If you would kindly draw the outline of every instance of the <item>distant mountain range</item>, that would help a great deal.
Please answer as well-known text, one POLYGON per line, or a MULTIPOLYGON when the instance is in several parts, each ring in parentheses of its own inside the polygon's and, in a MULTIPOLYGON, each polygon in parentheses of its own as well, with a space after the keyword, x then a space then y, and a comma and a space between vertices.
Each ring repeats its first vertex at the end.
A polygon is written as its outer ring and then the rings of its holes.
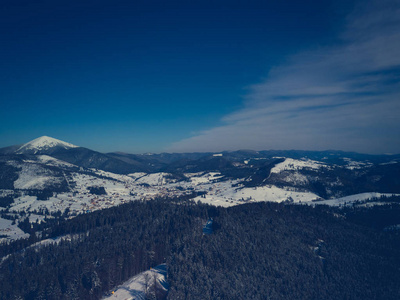
POLYGON ((323 162, 326 164, 332 164, 343 166, 347 165, 347 160, 362 162, 369 162, 375 164, 383 164, 392 162, 396 162, 400 160, 400 154, 394 155, 376 155, 362 154, 353 152, 331 151, 274 150, 262 151, 242 150, 234 151, 190 153, 133 154, 117 152, 109 153, 102 153, 82 147, 77 146, 57 139, 46 136, 42 136, 25 144, 0 148, 0 155, 48 155, 83 168, 94 168, 119 174, 127 174, 135 172, 147 172, 151 173, 168 171, 173 172, 198 171, 206 171, 211 170, 218 171, 222 169, 232 168, 234 164, 242 164, 246 161, 252 161, 251 165, 261 165, 254 160, 271 160, 277 157, 297 159, 309 159, 323 162))
POLYGON ((297 150, 283 151, 276 150, 262 151, 243 150, 212 153, 172 153, 150 154, 102 153, 62 141, 51 137, 44 136, 22 145, 12 146, 0 149, 0 156, 2 180, 0 188, 13 188, 13 179, 18 177, 17 171, 11 172, 12 165, 11 161, 16 161, 20 164, 31 164, 40 161, 42 168, 49 169, 54 173, 61 174, 60 168, 64 168, 80 170, 100 170, 117 174, 130 174, 139 172, 150 173, 168 173, 176 179, 184 179, 186 173, 209 172, 219 172, 222 176, 222 180, 237 179, 246 187, 273 185, 280 187, 290 187, 310 191, 323 198, 327 198, 365 192, 371 192, 400 193, 400 155, 373 155, 335 151, 301 151, 297 150), (59 161, 58 165, 52 160, 43 161, 43 156, 48 156, 59 161), (10 177, 5 176, 11 171, 10 177))

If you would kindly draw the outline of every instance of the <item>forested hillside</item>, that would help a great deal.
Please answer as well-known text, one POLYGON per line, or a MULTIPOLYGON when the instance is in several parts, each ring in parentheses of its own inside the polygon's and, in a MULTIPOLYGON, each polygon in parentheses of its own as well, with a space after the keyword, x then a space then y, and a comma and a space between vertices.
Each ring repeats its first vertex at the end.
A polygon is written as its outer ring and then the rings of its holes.
POLYGON ((400 290, 398 282, 395 278, 399 275, 400 257, 398 237, 386 236, 364 227, 359 227, 333 215, 332 211, 326 207, 288 206, 272 203, 261 203, 233 207, 220 212, 218 218, 219 228, 214 234, 182 243, 169 259, 170 299, 185 299, 189 297, 196 299, 398 299, 400 290))
POLYGON ((3 259, 0 265, 0 299, 97 299, 133 275, 163 262, 167 262, 169 290, 168 299, 399 299, 400 253, 399 236, 392 232, 386 232, 351 223, 336 209, 323 206, 299 206, 274 203, 255 203, 226 208, 197 204, 186 199, 139 201, 84 215, 68 220, 59 219, 35 234, 43 238, 54 238, 53 242, 32 243, 36 241, 32 238, 22 246, 22 241, 1 246, 3 259), (213 220, 213 234, 203 235, 202 227, 211 216, 213 220))

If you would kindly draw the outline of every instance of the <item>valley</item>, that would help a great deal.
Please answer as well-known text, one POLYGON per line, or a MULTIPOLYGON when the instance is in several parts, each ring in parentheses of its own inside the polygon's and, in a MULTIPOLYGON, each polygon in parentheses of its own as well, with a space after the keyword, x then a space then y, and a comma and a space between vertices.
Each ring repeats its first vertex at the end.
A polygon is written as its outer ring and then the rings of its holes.
POLYGON ((345 153, 293 152, 267 152, 243 151, 218 153, 176 154, 130 155, 130 161, 125 158, 129 155, 103 154, 48 137, 42 137, 19 147, 11 147, 12 153, 6 148, 0 151, 0 175, 7 180, 1 182, 0 199, 8 199, 1 208, 0 236, 4 240, 13 240, 28 236, 17 225, 27 218, 32 223, 41 223, 57 215, 63 215, 68 218, 123 204, 131 201, 185 197, 211 205, 227 207, 253 202, 268 201, 314 205, 321 204, 337 206, 347 205, 375 197, 396 195, 400 193, 399 177, 400 171, 400 158, 396 156, 367 156, 345 153), (91 153, 84 162, 78 152, 91 153), (115 165, 121 166, 120 173, 111 172, 115 165), (104 164, 108 160, 119 160, 118 164, 104 164), (125 173, 135 169, 148 171, 125 173), (95 160, 102 156, 101 162, 95 160), (65 161, 57 158, 63 156, 65 161))

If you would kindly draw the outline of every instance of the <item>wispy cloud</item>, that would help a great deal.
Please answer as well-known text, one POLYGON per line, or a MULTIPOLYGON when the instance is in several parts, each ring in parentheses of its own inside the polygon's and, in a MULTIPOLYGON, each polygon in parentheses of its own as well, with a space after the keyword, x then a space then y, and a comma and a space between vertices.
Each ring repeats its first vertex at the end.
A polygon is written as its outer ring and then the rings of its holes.
POLYGON ((371 153, 400 152, 400 2, 391 0, 363 2, 347 17, 345 30, 338 36, 335 44, 300 53, 289 58, 285 64, 277 66, 269 71, 265 81, 251 86, 245 100, 245 108, 223 118, 223 125, 203 132, 190 138, 175 143, 167 150, 174 151, 207 151, 230 150, 247 148, 258 149, 308 149, 312 150, 337 149, 371 153))

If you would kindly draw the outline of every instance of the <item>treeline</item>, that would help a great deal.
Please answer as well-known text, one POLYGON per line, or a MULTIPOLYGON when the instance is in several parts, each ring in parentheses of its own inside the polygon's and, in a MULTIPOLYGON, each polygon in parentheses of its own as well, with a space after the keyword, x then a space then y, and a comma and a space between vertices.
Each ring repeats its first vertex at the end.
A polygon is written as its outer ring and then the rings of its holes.
POLYGON ((0 263, 0 299, 98 299, 113 288, 137 273, 167 261, 169 290, 168 299, 386 299, 399 299, 400 253, 399 237, 349 222, 342 217, 338 217, 336 209, 320 206, 315 207, 288 205, 273 203, 255 203, 226 208, 197 204, 187 199, 159 200, 143 202, 139 201, 65 220, 61 218, 33 234, 45 238, 54 238, 68 235, 71 240, 62 240, 58 243, 40 246, 21 240, 17 251, 12 250, 12 245, 7 245, 9 256, 0 263), (213 235, 203 235, 202 228, 209 217, 213 218, 213 235))
MULTIPOLYGON (((347 220, 354 223, 365 226, 373 228, 379 230, 383 230, 389 227, 393 226, 400 225, 400 202, 399 204, 400 196, 391 196, 393 197, 388 197, 376 198, 382 204, 368 207, 369 206, 365 206, 355 205, 351 207, 350 206, 346 206, 341 209, 347 220)), ((400 236, 400 230, 393 233, 398 233, 400 236)), ((369 204, 369 201, 364 202, 369 204)))

